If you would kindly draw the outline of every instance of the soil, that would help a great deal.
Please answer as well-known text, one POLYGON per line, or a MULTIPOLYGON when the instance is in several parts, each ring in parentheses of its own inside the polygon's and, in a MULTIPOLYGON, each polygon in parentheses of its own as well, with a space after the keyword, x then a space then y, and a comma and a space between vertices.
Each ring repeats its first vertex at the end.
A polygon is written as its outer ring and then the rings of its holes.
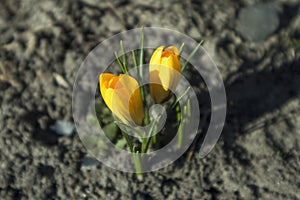
POLYGON ((0 9, 0 105, 0 199, 239 199, 300 199, 300 102, 299 98, 300 92, 300 5, 298 1, 278 1, 283 8, 278 29, 264 40, 259 42, 247 41, 236 29, 239 10, 244 7, 270 1, 246 0, 238 1, 180 0, 160 1, 127 0, 103 1, 91 0, 63 1, 53 0, 41 1, 37 0, 11 1, 1 0, 0 9), (179 31, 197 40, 205 39, 204 47, 216 63, 223 77, 227 93, 228 105, 226 123, 220 139, 211 153, 201 160, 197 157, 201 144, 196 143, 182 158, 162 170, 144 174, 144 181, 137 180, 135 174, 119 172, 101 164, 91 169, 82 169, 82 161, 88 154, 77 134, 70 136, 58 136, 49 127, 57 120, 72 121, 72 88, 79 66, 89 52, 100 42, 119 32, 142 26, 164 27, 179 31))

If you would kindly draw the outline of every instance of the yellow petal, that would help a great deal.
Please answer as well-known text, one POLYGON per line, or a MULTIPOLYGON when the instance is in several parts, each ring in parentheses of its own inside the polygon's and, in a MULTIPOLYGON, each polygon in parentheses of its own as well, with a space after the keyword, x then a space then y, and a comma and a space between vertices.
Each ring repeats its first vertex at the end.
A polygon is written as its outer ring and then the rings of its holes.
POLYGON ((126 98, 126 102, 128 99, 128 103, 127 106, 130 116, 130 117, 136 124, 141 125, 144 118, 144 110, 140 92, 139 86, 136 80, 132 77, 128 75, 123 75, 120 80, 121 83, 126 86, 128 96, 126 98))
POLYGON ((163 57, 162 59, 162 63, 160 69, 159 77, 161 81, 162 85, 165 90, 168 90, 170 88, 173 76, 172 70, 173 70, 171 66, 172 66, 173 62, 172 57, 163 57))
POLYGON ((170 46, 165 49, 166 53, 167 51, 171 52, 176 55, 180 55, 179 54, 178 50, 176 46, 170 46))
POLYGON ((154 100, 156 103, 160 103, 168 97, 170 93, 169 90, 165 90, 161 85, 155 84, 150 84, 150 92, 151 96, 154 100))
POLYGON ((161 46, 157 48, 152 55, 150 61, 150 68, 153 67, 155 68, 159 66, 156 66, 161 64, 161 57, 163 50, 164 46, 161 46))
POLYGON ((150 84, 150 91, 152 98, 154 98, 155 102, 159 103, 169 96, 170 90, 175 90, 178 83, 180 77, 179 73, 181 72, 181 67, 178 53, 178 49, 174 46, 167 47, 166 49, 161 49, 164 47, 162 46, 156 49, 151 58, 150 63, 149 72, 150 70, 150 82, 156 82, 162 86, 150 84))
POLYGON ((133 93, 131 96, 129 103, 129 106, 130 114, 133 120, 136 124, 141 125, 145 116, 144 111, 144 109, 141 97, 140 90, 138 87, 133 93))
POLYGON ((104 73, 99 76, 100 91, 104 101, 111 111, 124 123, 128 124, 133 122, 139 125, 141 125, 144 118, 144 110, 142 102, 138 84, 136 80, 128 75, 124 75, 122 74, 118 76, 112 74, 104 73))
POLYGON ((114 77, 114 75, 106 73, 102 73, 102 75, 101 73, 99 77, 100 91, 102 96, 105 100, 105 91, 107 90, 109 81, 114 77))
POLYGON ((180 64, 178 60, 175 56, 168 56, 170 57, 166 57, 162 58, 162 65, 161 69, 160 78, 162 81, 163 86, 166 91, 166 89, 175 90, 176 87, 178 83, 180 76, 180 64))

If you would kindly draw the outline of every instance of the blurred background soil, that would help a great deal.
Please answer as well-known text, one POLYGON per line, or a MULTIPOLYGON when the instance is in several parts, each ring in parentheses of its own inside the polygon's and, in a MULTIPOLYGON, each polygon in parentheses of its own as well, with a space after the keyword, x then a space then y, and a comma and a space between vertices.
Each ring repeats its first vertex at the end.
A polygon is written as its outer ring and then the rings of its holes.
POLYGON ((0 153, 0 199, 300 199, 300 108, 300 18, 299 1, 290 1, 226 0, 222 1, 174 0, 163 1, 125 0, 68 0, 64 1, 16 0, 0 0, 0 153), (72 134, 73 125, 72 114, 72 87, 80 64, 91 50, 102 41, 119 32, 143 26, 164 27, 182 32, 198 41, 204 39, 204 47, 216 63, 222 75, 226 89, 228 102, 227 120, 222 135, 213 151, 203 159, 199 159, 197 155, 201 144, 196 144, 195 154, 187 160, 189 153, 166 168, 155 172, 146 173, 143 181, 138 181, 134 175, 113 170, 91 158, 79 138, 76 132, 72 134))

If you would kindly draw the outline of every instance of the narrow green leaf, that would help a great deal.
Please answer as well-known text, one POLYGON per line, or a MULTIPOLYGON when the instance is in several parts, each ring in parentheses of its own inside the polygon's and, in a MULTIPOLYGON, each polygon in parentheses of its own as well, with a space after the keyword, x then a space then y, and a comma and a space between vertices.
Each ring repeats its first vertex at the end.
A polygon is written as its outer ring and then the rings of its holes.
POLYGON ((114 140, 115 136, 116 137, 118 130, 118 128, 115 123, 113 123, 113 122, 109 124, 104 127, 103 130, 105 134, 111 141, 114 140))
POLYGON ((190 86, 189 86, 180 97, 179 96, 173 104, 172 103, 171 109, 173 109, 180 100, 189 92, 190 88, 190 86))
POLYGON ((152 142, 154 138, 155 141, 154 142, 155 145, 156 141, 156 133, 153 137, 149 137, 153 134, 151 133, 155 133, 157 129, 157 123, 160 119, 161 117, 160 115, 157 119, 152 122, 149 132, 147 138, 148 136, 145 148, 143 153, 146 153, 149 147, 150 143, 151 140, 152 142))
POLYGON ((183 143, 183 133, 184 123, 182 123, 184 122, 180 123, 178 130, 178 147, 181 148, 183 143))
MULTIPOLYGON (((144 45, 144 27, 141 28, 140 37, 140 41, 139 62, 139 75, 140 81, 142 84, 143 80, 143 66, 142 68, 144 57, 144 49, 143 51, 144 45)), ((143 86, 140 87, 141 91, 141 94, 143 103, 145 103, 145 99, 144 88, 143 86)))
POLYGON ((179 54, 180 56, 182 52, 184 48, 184 46, 185 44, 183 42, 182 45, 181 45, 179 50, 179 54))
MULTIPOLYGON (((139 66, 141 67, 143 65, 144 57, 144 27, 141 28, 140 37, 140 45, 139 60, 139 66)), ((141 73, 140 75, 142 76, 143 74, 141 73)))
MULTIPOLYGON (((139 85, 141 85, 140 74, 139 69, 136 58, 135 53, 132 49, 132 58, 134 66, 137 70, 137 75, 138 73, 137 79, 139 80, 137 80, 139 85)), ((140 90, 141 92, 141 89, 140 90)))
POLYGON ((190 117, 191 117, 191 110, 190 99, 188 99, 187 104, 187 116, 190 117))
POLYGON ((203 44, 204 40, 201 40, 189 56, 188 58, 181 69, 182 73, 183 72, 188 64, 195 54, 202 44, 203 44))
POLYGON ((122 63, 117 54, 117 52, 115 52, 115 56, 118 63, 124 74, 128 74, 127 73, 122 63))
POLYGON ((126 59, 126 55, 123 44, 123 42, 121 39, 120 44, 122 56, 123 66, 125 71, 128 72, 127 63, 126 59))
POLYGON ((133 63, 135 68, 138 68, 137 62, 134 51, 132 49, 132 55, 133 63))
POLYGON ((123 139, 118 140, 115 146, 118 148, 123 149, 124 149, 124 148, 127 143, 126 139, 122 138, 123 139))
MULTIPOLYGON (((143 83, 143 69, 144 55, 144 27, 141 28, 140 37, 140 43, 139 60, 139 73, 140 83, 143 83)), ((141 96, 145 110, 145 117, 144 121, 146 125, 147 124, 150 122, 148 110, 145 94, 145 87, 146 86, 142 85, 140 87, 141 96)))

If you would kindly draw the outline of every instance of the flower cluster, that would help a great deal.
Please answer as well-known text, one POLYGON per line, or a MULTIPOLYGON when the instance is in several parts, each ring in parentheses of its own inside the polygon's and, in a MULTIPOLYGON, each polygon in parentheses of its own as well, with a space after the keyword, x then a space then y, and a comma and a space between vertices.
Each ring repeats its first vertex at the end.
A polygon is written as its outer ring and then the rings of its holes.
MULTIPOLYGON (((142 100, 141 93, 139 87, 138 81, 129 75, 125 74, 121 74, 118 76, 108 73, 102 73, 99 78, 100 90, 102 96, 107 106, 124 124, 131 124, 142 125, 146 114, 142 100)), ((180 76, 181 68, 178 50, 175 46, 170 46, 166 48, 163 46, 159 46, 154 52, 151 57, 149 66, 150 82, 150 95, 156 103, 161 103, 169 98, 170 94, 170 89, 174 89, 178 83, 180 76)))

